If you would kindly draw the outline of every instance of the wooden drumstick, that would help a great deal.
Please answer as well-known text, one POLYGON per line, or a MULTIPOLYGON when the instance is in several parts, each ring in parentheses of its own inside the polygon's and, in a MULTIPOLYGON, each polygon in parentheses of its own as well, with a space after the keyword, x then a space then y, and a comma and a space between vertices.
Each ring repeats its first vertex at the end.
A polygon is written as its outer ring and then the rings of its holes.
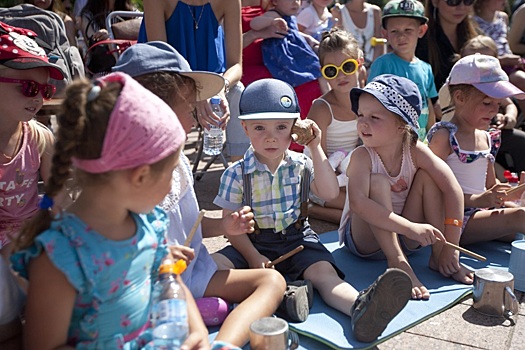
POLYGON ((194 224, 191 230, 184 243, 184 246, 190 247, 188 246, 190 245, 194 235, 204 216, 205 212, 205 210, 203 209, 201 209, 195 223, 194 224))
POLYGON ((272 261, 266 264, 265 268, 270 268, 279 263, 294 255, 304 249, 304 247, 302 244, 294 249, 272 261))
POLYGON ((457 250, 476 259, 480 261, 484 261, 488 260, 483 256, 478 254, 459 246, 454 244, 447 241, 444 244, 457 250))
POLYGON ((506 191, 506 194, 507 196, 513 193, 523 189, 525 187, 525 183, 523 183, 506 191))

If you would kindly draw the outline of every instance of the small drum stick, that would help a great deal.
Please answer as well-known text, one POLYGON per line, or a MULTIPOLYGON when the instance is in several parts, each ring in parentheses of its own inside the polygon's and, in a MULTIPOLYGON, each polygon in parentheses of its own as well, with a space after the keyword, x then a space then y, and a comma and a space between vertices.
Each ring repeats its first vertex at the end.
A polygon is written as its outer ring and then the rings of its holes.
POLYGON ((205 213, 205 209, 201 209, 195 222, 191 230, 184 243, 184 247, 185 246, 189 247, 195 233, 203 218, 205 213))
POLYGON ((480 261, 484 261, 488 260, 483 256, 475 253, 471 251, 454 244, 449 242, 445 242, 445 246, 446 245, 455 249, 478 260, 480 261))
POLYGON ((523 183, 506 191, 506 194, 507 196, 513 193, 523 189, 525 187, 525 183, 523 183))
POLYGON ((265 268, 270 268, 279 263, 294 255, 304 249, 304 247, 302 244, 294 249, 272 261, 266 264, 265 268))

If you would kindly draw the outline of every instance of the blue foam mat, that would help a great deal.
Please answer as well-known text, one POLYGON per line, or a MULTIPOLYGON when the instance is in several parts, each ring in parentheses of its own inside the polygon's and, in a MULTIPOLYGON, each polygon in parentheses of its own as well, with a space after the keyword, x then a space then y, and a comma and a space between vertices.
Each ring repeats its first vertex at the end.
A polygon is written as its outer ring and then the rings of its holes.
MULTIPOLYGON (((366 349, 374 346, 453 306, 463 298, 472 292, 472 286, 460 284, 449 278, 442 277, 439 273, 428 268, 428 261, 431 249, 427 247, 409 256, 409 261, 419 279, 431 291, 431 298, 427 301, 419 301, 411 300, 403 310, 391 322, 377 341, 370 343, 363 343, 356 340, 351 330, 350 318, 326 305, 316 292, 314 303, 307 321, 300 323, 290 323, 290 328, 300 334, 300 349, 366 349)), ((351 254, 346 248, 339 245, 336 230, 319 235, 328 250, 332 252, 338 266, 346 275, 345 280, 352 284, 357 290, 366 289, 386 268, 386 261, 372 261, 359 258, 351 254)), ((461 263, 473 269, 488 267, 507 269, 509 263, 511 246, 507 243, 495 242, 489 242, 468 246, 467 248, 488 258, 486 262, 481 262, 467 256, 461 255, 461 263)), ((212 339, 216 334, 211 334, 212 339)))

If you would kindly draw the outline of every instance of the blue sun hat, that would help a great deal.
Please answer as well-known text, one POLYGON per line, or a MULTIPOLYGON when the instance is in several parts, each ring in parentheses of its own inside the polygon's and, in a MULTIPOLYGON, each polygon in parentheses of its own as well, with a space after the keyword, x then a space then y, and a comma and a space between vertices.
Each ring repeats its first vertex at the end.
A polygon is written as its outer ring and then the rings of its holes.
POLYGON ((418 120, 421 113, 421 108, 422 102, 420 93, 416 84, 409 79, 395 75, 389 74, 384 74, 376 77, 363 88, 353 88, 350 92, 350 96, 352 107, 352 111, 357 114, 359 107, 359 98, 362 93, 368 93, 375 97, 386 109, 401 117, 411 127, 413 132, 417 135, 419 127, 418 120))
POLYGON ((123 72, 133 77, 159 72, 174 72, 192 78, 196 83, 198 90, 197 101, 206 100, 217 94, 224 88, 225 80, 221 75, 212 72, 202 71, 193 71, 185 58, 175 49, 170 45, 164 42, 158 41, 152 41, 145 43, 140 43, 133 45, 124 51, 112 69, 113 72, 123 72))
POLYGON ((269 79, 261 79, 254 82, 247 86, 241 95, 239 105, 240 112, 239 119, 244 120, 269 119, 295 119, 300 117, 300 110, 296 94, 292 86, 287 83, 280 80, 267 78, 269 79))

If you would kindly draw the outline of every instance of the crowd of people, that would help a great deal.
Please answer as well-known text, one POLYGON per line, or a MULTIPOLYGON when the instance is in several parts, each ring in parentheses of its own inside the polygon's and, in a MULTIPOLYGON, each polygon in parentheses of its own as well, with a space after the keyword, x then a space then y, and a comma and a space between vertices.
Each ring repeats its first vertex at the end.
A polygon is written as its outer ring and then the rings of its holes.
MULTIPOLYGON (((294 322, 306 321, 315 289, 329 306, 345 314, 357 341, 374 342, 409 301, 433 298, 410 264, 410 255, 430 245, 429 268, 460 283, 473 284, 473 272, 459 263, 459 252, 445 243, 460 245, 493 240, 513 241, 516 232, 525 232, 525 210, 518 203, 523 191, 512 191, 502 174, 508 169, 525 180, 525 132, 521 130, 525 103, 524 28, 521 22, 525 4, 509 12, 503 0, 391 0, 379 6, 362 1, 300 0, 168 0, 161 3, 144 0, 144 17, 136 43, 124 51, 106 76, 78 79, 67 86, 54 132, 35 120, 35 115, 57 90, 48 80, 63 80, 64 70, 47 57, 30 30, 0 23, 0 86, 6 102, 0 105, 0 345, 7 349, 104 348, 151 349, 153 338, 150 320, 152 286, 164 261, 185 261, 187 266, 179 279, 187 299, 189 330, 185 349, 241 349, 249 340, 249 324, 272 313, 294 322), (215 123, 227 131, 224 151, 232 162, 222 175, 214 203, 222 210, 221 218, 204 217, 198 227, 199 206, 189 159, 182 153, 188 133, 199 123, 204 129, 215 123), (309 216, 339 224, 339 241, 350 253, 365 259, 385 260, 387 269, 367 288, 359 292, 352 286, 309 224, 309 216), (211 342, 196 300, 209 297, 220 298, 233 305, 211 342), (308 119, 312 139, 295 143, 292 130, 300 119, 308 119), (226 236, 231 244, 210 255, 202 238, 226 236), (270 262, 301 245, 303 249, 283 263, 270 268, 270 262), (220 95, 223 117, 214 113, 207 101, 220 95)), ((28 0, 32 5, 61 14, 71 45, 108 39, 105 17, 113 10, 135 10, 127 0, 88 1, 28 0)))

